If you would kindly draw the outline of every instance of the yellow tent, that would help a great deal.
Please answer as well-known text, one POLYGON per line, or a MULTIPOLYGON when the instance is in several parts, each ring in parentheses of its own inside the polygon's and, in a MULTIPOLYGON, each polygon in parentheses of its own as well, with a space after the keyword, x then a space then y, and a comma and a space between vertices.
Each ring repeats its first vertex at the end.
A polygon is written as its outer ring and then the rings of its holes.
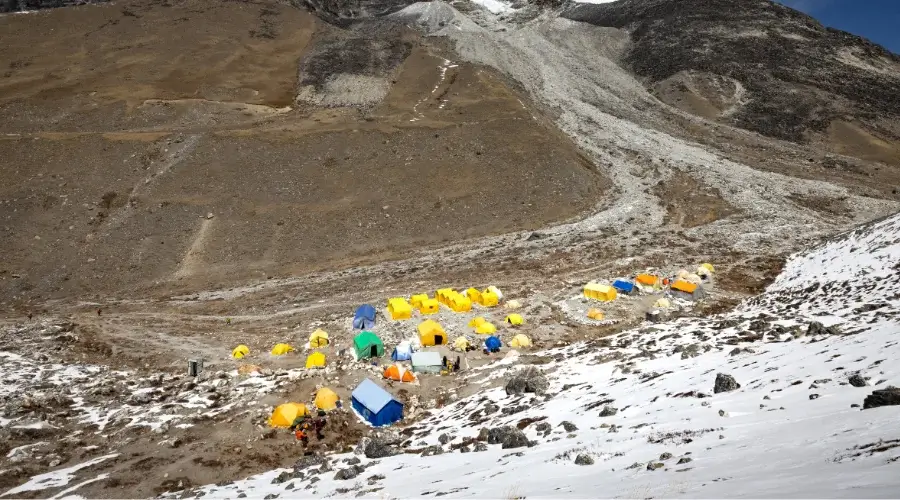
POLYGON ((503 294, 500 290, 500 289, 493 285, 489 286, 488 286, 486 290, 495 294, 498 298, 498 300, 502 300, 503 296, 503 294))
POLYGON ((310 348, 319 348, 327 346, 329 343, 329 338, 328 333, 321 329, 317 329, 310 335, 309 340, 309 344, 310 348))
POLYGON ((316 407, 322 410, 329 411, 335 409, 340 398, 334 391, 326 387, 323 387, 317 391, 314 402, 316 407))
POLYGON ((711 263, 703 263, 699 266, 706 269, 709 273, 713 273, 716 271, 711 263))
POLYGON ((653 307, 656 308, 667 308, 671 307, 671 302, 666 298, 660 298, 654 303, 653 307))
POLYGON ((470 345, 469 341, 465 336, 461 336, 456 338, 453 344, 454 348, 461 351, 465 351, 470 345))
POLYGON ((420 303, 419 310, 421 314, 434 314, 439 312, 439 302, 435 299, 426 299, 420 303))
POLYGON ((598 309, 594 308, 590 308, 587 314, 587 316, 591 319, 601 321, 603 320, 605 316, 603 312, 598 309))
POLYGON ((602 301, 610 301, 615 300, 617 293, 613 287, 592 282, 587 284, 584 289, 584 297, 602 301))
POLYGON ((466 312, 471 310, 472 305, 472 301, 467 297, 462 295, 457 292, 455 292, 451 295, 448 306, 455 312, 466 312))
POLYGON ((314 352, 307 357, 306 364, 306 369, 315 368, 321 368, 325 367, 326 363, 326 358, 324 354, 320 352, 314 352))
POLYGON ((408 302, 403 298, 391 298, 388 303, 388 313, 392 320, 401 320, 410 319, 412 314, 412 309, 408 302))
POLYGON ((468 324, 469 327, 471 327, 475 328, 486 321, 485 318, 481 317, 474 317, 468 324))
POLYGON ((480 299, 481 293, 478 289, 474 288, 470 288, 466 290, 466 296, 473 302, 480 303, 480 299))
POLYGON ((485 307, 493 307, 498 305, 499 301, 499 297, 493 291, 486 290, 481 293, 480 298, 479 304, 485 307))
POLYGON ((447 343, 447 336, 441 325, 435 321, 429 319, 421 323, 418 327, 420 341, 423 346, 428 346, 439 345, 447 343))
POLYGON ((275 408, 267 423, 272 427, 290 427, 298 416, 308 416, 311 414, 305 404, 297 403, 286 403, 275 408))
POLYGON ((421 308, 421 304, 425 301, 430 299, 427 294, 417 294, 410 297, 410 303, 411 307, 416 308, 421 308))
POLYGON ((274 346, 271 351, 271 354, 278 356, 283 355, 289 352, 293 352, 294 351, 293 347, 288 344, 283 343, 279 343, 274 346))
POLYGON ((506 317, 506 322, 511 325, 521 325, 525 322, 524 321, 523 317, 519 314, 511 314, 506 317))
POLYGON ((435 298, 441 303, 449 307, 449 302, 451 294, 458 293, 451 288, 444 288, 437 290, 435 294, 435 298))
POLYGON ((523 334, 518 334, 513 337, 509 345, 514 348, 519 348, 532 347, 532 342, 529 337, 523 334))
POLYGON ((237 346, 232 352, 232 357, 236 359, 241 359, 249 354, 250 350, 247 346, 242 344, 237 346))
POLYGON ((496 328, 491 322, 484 321, 476 327, 476 333, 481 334, 492 334, 496 332, 496 328))

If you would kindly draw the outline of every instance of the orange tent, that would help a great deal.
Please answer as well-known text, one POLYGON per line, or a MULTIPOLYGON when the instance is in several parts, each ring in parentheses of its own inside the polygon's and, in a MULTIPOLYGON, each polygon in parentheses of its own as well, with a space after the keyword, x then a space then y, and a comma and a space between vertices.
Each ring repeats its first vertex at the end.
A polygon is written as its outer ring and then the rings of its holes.
POLYGON ((643 285, 652 286, 659 284, 660 280, 658 276, 647 274, 638 274, 635 279, 639 283, 643 285))
POLYGON ((384 378, 392 380, 410 383, 415 381, 416 379, 412 372, 395 364, 386 368, 383 374, 384 378))

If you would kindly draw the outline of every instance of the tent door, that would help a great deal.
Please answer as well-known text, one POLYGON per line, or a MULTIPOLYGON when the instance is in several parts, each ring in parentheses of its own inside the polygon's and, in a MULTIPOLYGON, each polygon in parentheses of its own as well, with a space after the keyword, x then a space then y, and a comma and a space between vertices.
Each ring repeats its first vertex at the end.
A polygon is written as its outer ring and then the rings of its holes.
POLYGON ((377 346, 374 345, 370 347, 370 356, 373 357, 377 357, 378 355, 378 351, 377 346))
POLYGON ((434 335, 434 341, 435 345, 442 345, 444 342, 443 336, 441 335, 434 335))

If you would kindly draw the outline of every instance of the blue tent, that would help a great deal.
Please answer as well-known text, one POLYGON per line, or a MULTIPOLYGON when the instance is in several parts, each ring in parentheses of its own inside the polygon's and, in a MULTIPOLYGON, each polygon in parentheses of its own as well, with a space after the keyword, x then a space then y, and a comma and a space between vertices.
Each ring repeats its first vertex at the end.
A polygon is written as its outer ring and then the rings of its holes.
POLYGON ((633 282, 626 280, 622 279, 618 279, 614 281, 612 286, 619 291, 626 294, 631 294, 635 286, 633 282))
POLYGON ((371 380, 367 378, 352 392, 351 397, 352 407, 364 418, 374 426, 382 426, 389 425, 402 419, 403 405, 390 394, 371 380))
POLYGON ((413 351, 410 342, 403 342, 395 347, 391 355, 391 359, 394 361, 406 361, 411 360, 412 353, 413 351))
POLYGON ((356 311, 353 323, 353 328, 367 330, 374 328, 376 316, 376 311, 373 306, 366 304, 360 306, 356 311))
POLYGON ((502 344, 499 338, 495 336, 489 336, 485 341, 485 346, 489 352, 497 352, 501 348, 502 344))

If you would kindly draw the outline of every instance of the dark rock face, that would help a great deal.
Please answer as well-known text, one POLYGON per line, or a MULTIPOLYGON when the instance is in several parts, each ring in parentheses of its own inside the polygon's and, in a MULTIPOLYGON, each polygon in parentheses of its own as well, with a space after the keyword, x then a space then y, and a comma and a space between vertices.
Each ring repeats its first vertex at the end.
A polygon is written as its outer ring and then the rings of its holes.
POLYGON ((869 409, 883 406, 900 405, 900 388, 894 387, 887 387, 889 388, 874 391, 864 399, 863 409, 869 409))
POLYGON ((728 392, 733 391, 740 388, 741 386, 732 376, 727 374, 719 373, 716 378, 713 392, 717 394, 723 392, 728 392))
POLYGON ((774 138, 803 142, 805 131, 824 131, 833 119, 847 117, 858 119, 877 131, 895 137, 875 121, 883 116, 895 121, 900 114, 900 73, 879 70, 900 62, 899 56, 861 37, 823 26, 811 17, 772 1, 728 0, 622 0, 605 4, 572 4, 560 15, 567 18, 600 26, 628 29, 633 43, 623 59, 630 69, 653 84, 685 72, 704 73, 735 80, 746 90, 744 103, 729 119, 734 125, 774 138))
POLYGON ((852 386, 857 387, 863 387, 867 385, 865 378, 859 373, 855 373, 849 377, 848 381, 852 386))
POLYGON ((549 387, 549 383, 547 379, 540 370, 534 367, 528 367, 521 370, 517 373, 508 381, 505 389, 508 395, 518 394, 522 394, 527 392, 541 395, 545 393, 549 387))

